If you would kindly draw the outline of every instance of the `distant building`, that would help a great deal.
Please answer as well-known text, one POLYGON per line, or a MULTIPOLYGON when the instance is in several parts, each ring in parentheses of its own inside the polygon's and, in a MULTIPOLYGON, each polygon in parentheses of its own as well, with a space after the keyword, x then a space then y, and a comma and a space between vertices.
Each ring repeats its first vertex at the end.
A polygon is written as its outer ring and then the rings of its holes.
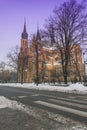
MULTIPOLYGON (((26 22, 24 22, 24 28, 21 37, 21 44, 19 56, 18 65, 18 81, 21 82, 34 82, 35 78, 36 80, 37 68, 35 67, 38 67, 38 77, 41 82, 59 82, 63 81, 63 75, 61 62, 60 51, 55 47, 45 47, 42 42, 40 38, 39 29, 37 29, 37 36, 34 36, 32 41, 30 45, 28 45, 28 35, 26 29, 26 22), (37 47, 36 44, 38 44, 38 52, 37 52, 36 47, 37 47), (36 63, 37 61, 37 53, 38 53, 38 64, 36 63), (35 42, 38 41, 37 43, 35 42)), ((82 53, 81 49, 79 45, 75 45, 72 50, 71 55, 71 56, 68 67, 68 81, 72 81, 72 82, 81 78, 82 81, 85 73, 84 70, 84 65, 82 61, 82 53)))

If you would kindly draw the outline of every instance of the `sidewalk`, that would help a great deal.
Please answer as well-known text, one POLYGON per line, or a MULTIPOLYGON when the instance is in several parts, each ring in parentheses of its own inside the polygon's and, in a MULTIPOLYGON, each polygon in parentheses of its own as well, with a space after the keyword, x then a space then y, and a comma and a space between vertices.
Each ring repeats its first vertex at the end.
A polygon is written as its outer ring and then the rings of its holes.
POLYGON ((64 126, 63 125, 51 120, 52 119, 48 119, 46 115, 43 115, 43 119, 39 119, 35 118, 34 117, 23 112, 19 110, 15 110, 8 108, 3 108, 5 109, 0 109, 0 130, 64 130, 64 126), (57 129, 60 127, 62 129, 57 129))
MULTIPOLYGON (((54 122, 53 120, 48 118, 48 114, 43 112, 41 113, 38 110, 38 114, 40 113, 41 116, 42 114, 41 118, 42 117, 41 119, 34 118, 34 117, 23 112, 19 110, 15 110, 8 108, 3 108, 5 109, 0 109, 0 130, 87 130, 87 127, 85 125, 81 125, 77 123, 71 122, 71 121, 69 122, 65 121, 68 123, 61 122, 60 118, 59 120, 60 117, 56 117, 55 115, 55 119, 59 118, 57 119, 60 121, 55 120, 54 122)), ((63 121, 63 118, 62 119, 63 121)))
POLYGON ((22 112, 18 110, 13 110, 9 108, 3 108, 5 109, 0 109, 0 130, 41 130, 41 127, 44 127, 39 125, 40 121, 35 119, 35 118, 32 117, 27 114, 22 112))

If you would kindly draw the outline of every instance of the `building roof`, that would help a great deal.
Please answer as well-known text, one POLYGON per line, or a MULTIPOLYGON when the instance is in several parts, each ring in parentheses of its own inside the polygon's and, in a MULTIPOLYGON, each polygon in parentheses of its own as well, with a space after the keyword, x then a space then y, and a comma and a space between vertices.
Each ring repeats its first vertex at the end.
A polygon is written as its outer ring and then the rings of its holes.
POLYGON ((28 39, 28 34, 26 30, 26 21, 24 21, 24 27, 23 31, 21 35, 22 39, 28 39))

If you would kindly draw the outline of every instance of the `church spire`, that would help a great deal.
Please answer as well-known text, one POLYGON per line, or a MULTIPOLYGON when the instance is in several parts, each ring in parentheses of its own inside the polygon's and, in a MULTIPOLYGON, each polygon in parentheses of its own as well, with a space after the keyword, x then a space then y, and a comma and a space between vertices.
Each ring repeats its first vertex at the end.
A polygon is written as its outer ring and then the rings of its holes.
POLYGON ((39 26, 37 26, 37 35, 36 36, 37 40, 41 40, 39 29, 39 26))
POLYGON ((24 18, 24 28, 21 36, 23 40, 24 39, 28 39, 28 35, 26 31, 26 20, 24 18))

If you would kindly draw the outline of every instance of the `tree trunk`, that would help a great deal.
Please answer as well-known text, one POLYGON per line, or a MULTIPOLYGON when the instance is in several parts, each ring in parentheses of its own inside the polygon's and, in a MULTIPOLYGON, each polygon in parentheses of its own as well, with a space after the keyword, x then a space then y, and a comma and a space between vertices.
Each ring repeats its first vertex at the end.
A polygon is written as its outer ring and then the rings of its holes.
POLYGON ((39 81, 38 70, 38 44, 36 40, 36 85, 38 86, 39 81))

